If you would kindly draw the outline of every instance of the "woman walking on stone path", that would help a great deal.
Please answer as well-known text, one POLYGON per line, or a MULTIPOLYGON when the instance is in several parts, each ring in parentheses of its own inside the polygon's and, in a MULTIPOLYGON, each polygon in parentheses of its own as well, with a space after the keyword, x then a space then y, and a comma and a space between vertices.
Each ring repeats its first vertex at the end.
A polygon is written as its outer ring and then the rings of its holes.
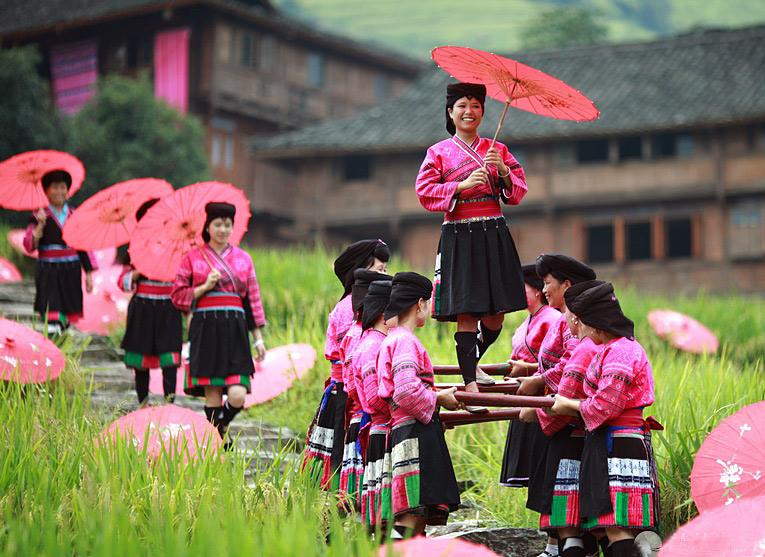
POLYGON ((340 482, 339 472, 343 458, 345 433, 347 425, 346 418, 346 405, 348 397, 344 390, 341 345, 346 334, 355 321, 353 312, 351 295, 355 270, 364 269, 384 273, 390 256, 389 247, 381 240, 368 239, 358 241, 348 246, 334 262, 334 272, 343 286, 343 294, 329 315, 324 354, 331 365, 331 373, 326 383, 326 387, 307 434, 306 447, 302 466, 310 468, 311 474, 324 489, 338 490, 340 482))
MULTIPOLYGON (((182 314, 173 304, 171 297, 173 282, 157 281, 151 280, 137 272, 130 262, 129 253, 121 248, 118 253, 123 263, 123 271, 118 282, 120 288, 124 291, 132 294, 128 309, 125 333, 121 345, 125 352, 125 365, 134 371, 136 392, 140 406, 145 407, 148 403, 150 368, 161 368, 163 377, 163 389, 165 400, 171 404, 175 399, 177 371, 181 361, 182 335, 182 314)), ((140 221, 148 210, 159 200, 155 198, 143 203, 136 212, 136 221, 140 221)))
MULTIPOLYGON (((173 303, 179 310, 194 313, 189 329, 190 355, 184 388, 186 394, 205 397, 205 414, 225 441, 228 426, 244 405, 245 395, 251 391, 251 380, 254 370, 249 331, 253 335, 256 360, 262 361, 267 353, 261 330, 266 324, 256 275, 251 257, 247 252, 228 243, 233 227, 236 210, 233 204, 212 202, 204 206, 207 216, 202 235, 206 243, 184 255, 176 275, 171 294, 173 303), (222 405, 224 389, 228 398, 222 405)), ((232 443, 229 439, 224 446, 229 449, 232 443)))
POLYGON ((446 111, 446 128, 454 136, 429 147, 416 181, 416 191, 420 202, 426 210, 445 213, 436 259, 433 302, 433 317, 440 321, 457 321, 457 331, 454 335, 458 362, 467 391, 478 392, 477 383, 492 384, 493 380, 477 368, 477 363, 501 332, 504 314, 526 308, 521 267, 516 248, 505 222, 499 199, 510 205, 518 205, 527 192, 524 170, 503 144, 479 137, 477 131, 483 117, 486 89, 482 84, 457 83, 447 86, 446 111))
POLYGON ((93 287, 91 273, 96 267, 94 261, 88 252, 74 250, 66 245, 63 240, 63 227, 67 218, 73 212, 67 201, 67 194, 72 182, 70 174, 63 171, 52 171, 42 177, 42 185, 49 202, 48 206, 31 214, 23 241, 24 248, 29 252, 38 251, 38 258, 35 269, 35 282, 36 290, 34 309, 48 324, 48 331, 54 333, 63 331, 72 323, 82 318, 83 312, 82 279, 82 269, 86 278, 86 292, 91 292, 93 287))
POLYGON ((578 481, 578 497, 570 502, 579 506, 579 528, 559 528, 561 554, 565 557, 578 557, 584 555, 579 532, 588 531, 607 538, 607 551, 614 557, 632 557, 637 554, 634 538, 641 531, 658 529, 660 518, 659 485, 651 443, 651 430, 662 428, 653 418, 643 419, 643 409, 654 402, 654 384, 651 367, 643 347, 634 339, 634 323, 624 315, 610 283, 604 283, 585 290, 572 301, 571 310, 579 319, 581 332, 598 346, 599 350, 588 366, 583 383, 584 400, 578 400, 558 394, 549 414, 576 417, 585 431, 580 467, 576 476, 570 479, 578 481))
POLYGON ((391 410, 392 422, 388 443, 390 453, 392 478, 391 486, 392 504, 395 521, 392 537, 403 537, 422 534, 426 525, 446 524, 449 513, 456 509, 460 501, 459 492, 438 409, 441 405, 449 410, 464 409, 464 405, 455 398, 456 387, 439 391, 435 390, 433 367, 426 349, 414 333, 415 329, 424 326, 430 313, 432 283, 426 278, 413 272, 401 272, 394 275, 389 303, 384 313, 386 320, 398 316, 398 326, 390 330, 381 345, 377 360, 380 398, 387 400, 391 410))

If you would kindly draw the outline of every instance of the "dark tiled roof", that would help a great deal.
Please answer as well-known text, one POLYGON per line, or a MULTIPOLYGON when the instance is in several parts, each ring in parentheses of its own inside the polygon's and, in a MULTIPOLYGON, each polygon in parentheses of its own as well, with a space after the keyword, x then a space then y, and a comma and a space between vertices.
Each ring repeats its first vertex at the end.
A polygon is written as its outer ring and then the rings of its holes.
MULTIPOLYGON (((500 138, 507 143, 530 142, 564 138, 618 135, 651 131, 687 129, 765 118, 765 25, 738 30, 709 31, 653 42, 599 46, 521 53, 511 57, 561 79, 579 89, 594 102, 601 112, 600 119, 590 122, 574 122, 551 119, 510 108, 500 138)), ((444 125, 444 105, 446 84, 455 81, 434 65, 398 99, 347 118, 314 125, 257 142, 253 145, 261 157, 284 157, 323 153, 420 151, 447 136, 444 125)), ((504 105, 487 99, 486 113, 481 130, 483 136, 492 136, 504 105)))
POLYGON ((424 68, 423 63, 381 47, 364 43, 335 34, 318 30, 283 14, 274 8, 268 0, 2 0, 2 16, 0 20, 0 39, 34 36, 48 31, 81 26, 105 20, 114 20, 138 14, 198 4, 209 5, 239 16, 257 20, 283 33, 310 42, 320 43, 328 48, 367 60, 414 76, 424 68))

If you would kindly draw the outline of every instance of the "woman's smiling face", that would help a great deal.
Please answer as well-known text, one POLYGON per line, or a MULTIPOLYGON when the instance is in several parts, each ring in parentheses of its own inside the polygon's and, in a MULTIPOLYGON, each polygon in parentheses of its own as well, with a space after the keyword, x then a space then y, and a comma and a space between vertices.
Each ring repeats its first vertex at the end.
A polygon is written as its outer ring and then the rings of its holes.
POLYGON ((481 104, 477 99, 470 97, 462 97, 456 101, 452 107, 448 109, 449 114, 457 130, 466 133, 471 134, 475 133, 480 124, 482 119, 483 111, 481 104))

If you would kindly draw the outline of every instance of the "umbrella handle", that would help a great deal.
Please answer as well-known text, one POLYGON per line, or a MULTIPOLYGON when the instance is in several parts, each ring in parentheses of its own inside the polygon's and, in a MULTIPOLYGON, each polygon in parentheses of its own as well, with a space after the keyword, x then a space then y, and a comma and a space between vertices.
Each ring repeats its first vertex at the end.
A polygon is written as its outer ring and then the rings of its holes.
POLYGON ((194 237, 193 242, 194 244, 197 248, 205 261, 207 263, 211 270, 216 270, 207 256, 205 252, 198 244, 195 237, 194 237))
MULTIPOLYGON (((496 140, 501 129, 507 112, 511 102, 512 102, 512 99, 508 99, 505 103, 505 106, 499 122, 498 126, 491 143, 490 149, 494 147, 496 140)), ((486 168, 487 164, 483 167, 486 168)))

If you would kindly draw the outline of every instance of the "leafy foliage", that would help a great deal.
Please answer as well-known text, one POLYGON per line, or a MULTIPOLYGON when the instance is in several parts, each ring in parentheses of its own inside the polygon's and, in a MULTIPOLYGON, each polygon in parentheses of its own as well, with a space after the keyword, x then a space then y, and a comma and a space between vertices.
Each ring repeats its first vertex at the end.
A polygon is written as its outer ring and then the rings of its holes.
POLYGON ((204 147, 203 127, 196 117, 180 114, 163 102, 155 99, 147 78, 133 79, 113 74, 104 78, 99 84, 99 93, 72 118, 72 152, 82 160, 87 170, 86 179, 78 196, 83 199, 112 184, 134 178, 153 177, 165 179, 178 188, 208 178, 209 173, 204 147))
POLYGON ((580 7, 571 8, 567 7, 557 7, 544 10, 525 27, 521 33, 523 48, 527 50, 548 49, 594 44, 604 42, 607 38, 608 32, 607 28, 601 21, 601 14, 591 9, 580 7))

